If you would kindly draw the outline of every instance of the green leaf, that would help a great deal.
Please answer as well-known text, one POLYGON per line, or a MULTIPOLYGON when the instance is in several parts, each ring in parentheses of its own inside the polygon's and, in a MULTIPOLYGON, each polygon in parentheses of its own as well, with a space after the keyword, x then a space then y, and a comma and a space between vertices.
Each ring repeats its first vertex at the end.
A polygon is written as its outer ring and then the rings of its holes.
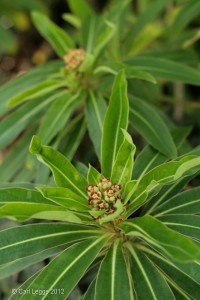
POLYGON ((169 1, 167 0, 156 0, 158 1, 154 1, 151 5, 147 6, 146 10, 138 16, 138 17, 129 31, 126 37, 127 45, 128 46, 130 47, 131 45, 130 41, 134 38, 133 37, 137 36, 145 26, 153 21, 157 18, 169 1))
POLYGON ((143 149, 139 154, 136 159, 133 167, 132 178, 132 179, 137 180, 135 179, 140 180, 147 172, 165 162, 168 160, 166 156, 160 153, 150 146, 148 144, 147 146, 143 148, 143 149))
POLYGON ((175 231, 168 228, 163 224, 159 221, 150 216, 145 216, 143 217, 131 219, 126 222, 120 226, 124 231, 128 235, 132 236, 136 236, 140 238, 157 249, 159 251, 166 254, 172 258, 178 261, 187 262, 196 260, 200 260, 200 248, 189 239, 180 234, 175 231))
POLYGON ((183 297, 183 299, 198 299, 200 291, 199 279, 200 278, 196 279, 194 273, 199 274, 199 265, 192 263, 183 264, 177 263, 175 264, 164 257, 148 249, 147 253, 152 262, 166 278, 170 285, 176 289, 183 297), (197 266, 198 268, 195 267, 197 266))
POLYGON ((97 276, 95 292, 95 300, 100 300, 104 299, 111 300, 122 300, 120 299, 133 300, 134 298, 133 293, 133 289, 131 280, 128 275, 128 271, 123 251, 120 241, 116 239, 109 251, 105 257, 102 262, 97 276))
POLYGON ((157 150, 163 154, 170 158, 175 158, 177 155, 176 147, 173 140, 169 130, 161 118, 150 105, 138 98, 134 97, 131 101, 130 108, 130 120, 132 125, 148 142, 152 146, 157 150))
POLYGON ((34 136, 31 142, 30 149, 30 153, 37 155, 38 160, 47 165, 51 170, 53 174, 56 184, 60 187, 65 187, 70 189, 76 193, 84 198, 87 198, 86 192, 87 184, 86 180, 63 155, 52 148, 47 146, 42 146, 40 139, 36 136, 34 136))
POLYGON ((32 14, 32 19, 34 23, 34 24, 43 37, 50 43, 56 52, 60 57, 63 57, 66 53, 69 48, 75 48, 74 42, 68 34, 55 24, 45 15, 41 13, 34 11, 32 14))
POLYGON ((149 73, 142 71, 141 71, 137 68, 133 67, 123 63, 107 63, 109 64, 102 65, 96 68, 94 71, 95 74, 100 73, 108 73, 116 75, 122 69, 124 69, 126 77, 127 78, 135 78, 140 79, 154 83, 156 83, 156 81, 154 77, 149 73))
POLYGON ((167 184, 177 180, 182 177, 194 174, 197 171, 195 167, 199 168, 200 162, 200 157, 191 156, 187 156, 182 159, 178 161, 170 162, 161 165, 148 172, 138 183, 135 187, 130 193, 131 194, 126 195, 126 200, 130 200, 130 205, 128 209, 128 214, 133 211, 140 206, 146 201, 148 195, 153 192, 154 194, 158 192, 157 189, 160 189, 163 184, 167 184))
POLYGON ((172 25, 172 30, 177 33, 182 30, 192 21, 199 15, 200 11, 200 2, 195 0, 191 0, 185 5, 183 7, 179 12, 174 21, 172 25))
POLYGON ((172 292, 164 278, 147 257, 135 248, 129 245, 128 250, 129 248, 130 255, 131 275, 132 273, 133 282, 137 297, 137 299, 151 299, 155 300, 160 299, 174 299, 172 292))
POLYGON ((44 143, 49 143, 56 134, 62 129, 72 113, 82 98, 81 99, 80 94, 72 96, 70 93, 66 93, 66 94, 59 97, 54 101, 48 110, 43 119, 38 130, 38 131, 37 135, 41 138, 44 143))
POLYGON ((13 97, 8 101, 8 105, 11 106, 15 106, 25 101, 32 100, 33 98, 40 97, 48 93, 56 90, 57 88, 66 86, 66 83, 63 83, 65 82, 54 79, 46 79, 48 80, 39 83, 25 91, 13 97))
POLYGON ((15 139, 20 132, 30 124, 33 124, 37 118, 35 117, 41 115, 44 108, 48 105, 60 95, 65 93, 67 93, 62 91, 62 92, 52 95, 44 96, 33 101, 25 104, 26 105, 21 106, 15 111, 10 114, 1 122, 0 133, 0 148, 3 148, 15 139))
POLYGON ((87 211, 89 208, 89 207, 85 198, 81 197, 69 189, 65 188, 60 188, 62 187, 56 188, 51 188, 41 187, 37 187, 37 189, 41 192, 44 197, 54 202, 55 203, 64 207, 71 210, 83 211, 87 211))
POLYGON ((29 143, 35 131, 35 127, 30 130, 26 130, 28 131, 23 135, 23 138, 22 138, 16 142, 15 147, 13 146, 4 158, 2 163, 0 166, 0 182, 8 182, 12 180, 15 175, 19 172, 22 167, 23 169, 27 156, 29 143))
POLYGON ((98 184, 99 182, 103 177, 103 175, 98 172, 93 166, 89 165, 89 168, 87 178, 88 184, 98 184))
POLYGON ((1 245, 0 246, 0 265, 4 264, 9 263, 17 259, 33 255, 42 251, 46 249, 86 238, 91 237, 102 235, 102 231, 99 231, 93 227, 88 228, 88 226, 79 225, 73 224, 68 224, 50 223, 44 224, 34 224, 17 227, 6 230, 0 232, 1 245))
POLYGON ((66 129, 59 133, 59 138, 58 136, 57 143, 58 141, 60 151, 71 160, 76 152, 77 149, 80 144, 81 141, 84 136, 86 129, 86 124, 85 119, 82 114, 78 114, 76 117, 71 120, 66 129))
POLYGON ((49 62, 48 64, 33 68, 32 70, 23 75, 18 77, 14 80, 12 80, 2 86, 1 85, 0 91, 1 97, 0 106, 0 110, 1 114, 2 114, 8 111, 9 109, 6 103, 11 98, 17 95, 22 93, 27 90, 33 87, 41 82, 46 80, 47 79, 60 77, 60 76, 59 72, 61 67, 65 67, 63 63, 59 61, 52 61, 54 62, 49 62))
POLYGON ((15 203, 30 203, 34 204, 38 203, 43 204, 52 204, 49 200, 45 199, 39 192, 34 190, 16 187, 11 187, 11 183, 9 187, 3 188, 0 189, 0 204, 15 203))
POLYGON ((160 79, 165 79, 171 81, 180 81, 188 84, 200 86, 200 75, 199 71, 187 66, 170 60, 150 57, 140 56, 134 56, 134 58, 129 59, 125 62, 133 66, 138 67, 141 71, 145 71, 151 73, 155 78, 160 79))
POLYGON ((16 221, 23 222, 32 218, 33 219, 43 219, 52 220, 65 221, 77 223, 81 223, 81 219, 71 212, 60 206, 46 204, 20 203, 10 203, 4 205, 0 207, 0 218, 9 218, 16 221))
POLYGON ((101 151, 101 144, 103 127, 103 123, 106 111, 106 104, 101 94, 96 95, 92 92, 91 91, 88 99, 88 101, 87 99, 85 110, 87 125, 90 137, 92 141, 97 155, 100 161, 101 151))
POLYGON ((71 244, 67 244, 69 245, 64 245, 47 249, 39 253, 25 257, 21 259, 18 259, 10 263, 5 264, 0 266, 0 278, 4 278, 9 276, 22 270, 32 265, 42 261, 62 251, 71 244))
POLYGON ((200 188, 192 188, 191 190, 185 191, 174 196, 164 203, 159 206, 158 208, 153 211, 153 215, 159 216, 167 214, 195 214, 200 212, 200 188))
POLYGON ((96 59, 99 55, 102 49, 105 48, 105 47, 114 35, 116 31, 116 25, 111 22, 107 20, 103 21, 102 20, 102 24, 100 32, 98 32, 98 35, 95 42, 94 47, 94 55, 96 59))
POLYGON ((175 215, 166 215, 158 217, 159 220, 170 228, 179 232, 189 237, 196 239, 200 241, 200 216, 190 215, 184 215, 179 214, 175 215))
POLYGON ((124 140, 117 153, 116 159, 113 166, 111 177, 111 182, 115 182, 118 184, 122 185, 122 187, 131 179, 133 164, 133 159, 136 148, 132 141, 132 139, 130 135, 124 130, 123 129, 124 140))
POLYGON ((88 5, 86 1, 82 0, 75 0, 77 1, 72 0, 68 0, 68 3, 72 12, 79 18, 82 20, 86 18, 88 18, 88 16, 90 16, 94 15, 94 11, 92 10, 91 6, 88 5))
POLYGON ((122 214, 123 210, 124 210, 123 207, 121 200, 117 200, 115 204, 114 205, 114 206, 116 209, 114 213, 101 218, 99 221, 100 225, 101 224, 113 221, 116 218, 121 214, 122 214))
MULTIPOLYGON (((66 299, 67 297, 83 275, 87 269, 101 250, 105 243, 108 236, 103 235, 97 239, 89 239, 85 241, 80 242, 70 247, 59 255, 44 269, 40 273, 33 281, 30 285, 29 288, 33 290, 42 290, 63 289, 63 294, 59 299, 66 299)), ((52 294, 45 294, 41 299, 52 299, 52 294)), ((29 295, 23 295, 24 300, 29 299, 29 295)), ((38 299, 38 295, 34 294, 32 299, 38 299)))
POLYGON ((102 147, 101 162, 102 160, 102 172, 105 177, 110 177, 114 163, 116 158, 117 152, 123 140, 123 136, 121 128, 126 130, 128 121, 128 107, 127 90, 127 86, 125 76, 123 70, 117 74, 114 84, 108 108, 105 117, 103 126, 102 147))

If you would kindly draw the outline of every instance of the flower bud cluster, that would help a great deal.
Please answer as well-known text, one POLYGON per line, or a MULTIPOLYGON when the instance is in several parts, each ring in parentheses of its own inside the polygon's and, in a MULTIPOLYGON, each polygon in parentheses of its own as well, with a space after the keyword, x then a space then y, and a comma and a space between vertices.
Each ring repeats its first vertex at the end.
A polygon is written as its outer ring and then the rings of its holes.
POLYGON ((84 61, 85 57, 85 50, 81 48, 77 49, 70 49, 67 53, 63 58, 66 63, 67 63, 66 70, 69 71, 77 69, 81 64, 84 61))
POLYGON ((110 214, 114 213, 115 209, 114 205, 118 199, 122 200, 122 197, 120 193, 121 190, 121 186, 117 184, 112 184, 109 179, 105 178, 102 178, 99 183, 95 185, 94 184, 88 185, 87 190, 89 197, 88 203, 90 206, 92 210, 100 210, 98 211, 104 210, 106 214, 110 214))

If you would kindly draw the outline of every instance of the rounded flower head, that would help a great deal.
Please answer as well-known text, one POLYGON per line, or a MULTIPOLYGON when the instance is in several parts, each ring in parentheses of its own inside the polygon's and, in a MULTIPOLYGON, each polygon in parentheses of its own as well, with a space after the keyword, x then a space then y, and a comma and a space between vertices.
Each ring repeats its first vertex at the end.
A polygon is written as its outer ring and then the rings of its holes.
POLYGON ((78 68, 84 60, 85 58, 85 50, 81 48, 77 49, 70 49, 63 58, 66 63, 67 63, 66 67, 65 67, 67 71, 69 71, 73 70, 78 69, 78 68))
MULTIPOLYGON (((107 215, 112 214, 115 212, 115 206, 116 201, 121 200, 122 202, 122 197, 120 193, 121 189, 121 186, 117 184, 112 184, 108 178, 102 178, 99 183, 95 185, 93 184, 88 185, 87 190, 87 191, 89 198, 88 203, 92 210, 100 211, 104 211, 106 213, 103 216, 107 215)), ((100 216, 93 218, 96 220, 102 217, 100 216)))

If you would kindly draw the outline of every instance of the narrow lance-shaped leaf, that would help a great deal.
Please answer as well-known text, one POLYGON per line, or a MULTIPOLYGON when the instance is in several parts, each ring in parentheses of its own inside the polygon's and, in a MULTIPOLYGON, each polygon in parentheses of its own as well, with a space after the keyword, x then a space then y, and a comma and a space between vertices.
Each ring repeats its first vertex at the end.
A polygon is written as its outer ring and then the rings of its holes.
POLYGON ((63 127, 68 120, 71 114, 78 104, 82 99, 80 93, 74 95, 74 96, 70 93, 66 93, 66 94, 62 96, 57 98, 52 104, 48 110, 41 123, 37 133, 44 143, 49 143, 54 136, 60 131, 61 131, 63 127))
POLYGON ((34 136, 31 143, 30 148, 30 153, 37 155, 38 160, 47 165, 52 171, 56 184, 61 187, 65 187, 70 189, 75 192, 80 196, 87 198, 86 192, 87 184, 86 180, 63 155, 52 148, 47 146, 43 146, 39 138, 34 136))
POLYGON ((194 262, 185 264, 181 263, 175 263, 171 261, 165 257, 160 255, 154 251, 148 249, 142 248, 148 256, 150 260, 151 260, 155 267, 159 268, 159 270, 170 284, 186 299, 198 299, 200 291, 200 286, 199 282, 200 282, 199 278, 200 270, 199 264, 194 262))
POLYGON ((79 225, 71 224, 63 224, 50 223, 46 224, 34 224, 17 227, 6 230, 0 232, 1 245, 0 246, 0 265, 13 261, 17 259, 29 256, 40 252, 46 249, 50 248, 64 244, 74 241, 80 240, 85 238, 99 236, 102 232, 93 227, 88 228, 88 226, 79 225))
POLYGON ((43 197, 39 192, 34 190, 17 187, 12 187, 8 186, 10 187, 2 188, 0 190, 0 204, 13 203, 35 203, 51 204, 51 202, 43 197))
POLYGON ((122 144, 117 153, 116 159, 113 166, 111 177, 111 182, 115 182, 118 184, 122 185, 122 187, 131 179, 133 164, 133 158, 136 148, 132 141, 132 139, 130 135, 124 130, 123 129, 124 140, 122 144))
POLYGON ((172 25, 172 29, 177 35, 179 31, 183 30, 184 27, 190 22, 195 19, 195 17, 199 15, 200 11, 200 2, 195 0, 192 0, 184 5, 183 7, 179 12, 174 21, 172 25))
POLYGON ((47 39, 47 40, 52 46, 59 56, 64 56, 69 48, 74 48, 75 46, 73 41, 68 34, 50 20, 49 21, 48 17, 41 13, 35 11, 35 12, 32 13, 32 17, 34 24, 37 28, 43 37, 47 39))
POLYGON ((120 71, 116 77, 113 88, 110 100, 109 105, 104 121, 103 127, 102 146, 102 155, 101 159, 102 163, 102 172, 105 177, 110 177, 116 156, 119 148, 123 140, 123 134, 120 128, 127 129, 128 117, 128 107, 127 90, 127 86, 125 76, 123 71, 120 71))
POLYGON ((170 214, 191 214, 200 213, 200 188, 193 188, 193 189, 180 193, 171 198, 167 201, 165 202, 152 212, 153 215, 158 216, 170 214))
POLYGON ((80 211, 85 211, 89 209, 86 199, 78 195, 71 190, 69 189, 60 187, 56 188, 37 187, 37 189, 41 192, 44 197, 52 201, 57 204, 62 206, 68 209, 80 211))
POLYGON ((19 94, 14 96, 10 99, 9 100, 7 104, 10 106, 15 106, 21 103, 26 101, 31 100, 37 97, 40 97, 48 93, 56 90, 58 88, 67 86, 66 85, 66 83, 60 80, 54 79, 48 79, 45 81, 41 82, 30 88, 19 94))
POLYGON ((70 242, 68 245, 63 245, 47 249, 41 252, 25 257, 21 259, 18 259, 10 263, 2 264, 4 265, 0 266, 0 279, 3 278, 7 277, 20 271, 23 270, 28 267, 39 262, 41 262, 50 257, 57 254, 65 249, 69 246, 70 246, 70 242))
POLYGON ((94 73, 108 73, 116 75, 122 69, 124 69, 126 77, 127 78, 135 78, 140 79, 154 83, 156 83, 156 81, 154 77, 149 73, 147 72, 141 71, 137 68, 128 65, 123 63, 107 63, 107 64, 97 67, 94 71, 94 73))
POLYGON ((16 110, 11 113, 1 122, 0 133, 0 147, 2 148, 9 144, 14 138, 16 138, 19 133, 30 124, 31 124, 36 121, 36 116, 39 116, 42 112, 42 110, 54 100, 58 97, 66 93, 65 91, 61 91, 63 92, 56 93, 52 95, 44 96, 34 100, 21 106, 16 110))
POLYGON ((126 63, 131 64, 131 65, 139 68, 140 70, 149 72, 150 73, 156 78, 161 79, 166 79, 170 81, 181 81, 181 82, 199 86, 200 84, 200 75, 199 71, 193 68, 187 66, 170 60, 151 57, 141 56, 135 56, 135 57, 127 60, 126 63))
POLYGON ((120 299, 132 300, 134 299, 133 292, 132 282, 128 274, 128 270, 120 241, 116 239, 109 251, 102 262, 97 276, 95 292, 95 299, 98 300, 106 299, 109 300, 122 300, 120 299))
POLYGON ((72 213, 73 212, 68 211, 63 207, 55 205, 50 204, 28 203, 9 203, 0 207, 0 218, 9 218, 18 221, 23 222, 30 219, 30 218, 39 219, 47 219, 69 221, 76 223, 80 223, 82 221, 77 217, 72 213))
POLYGON ((174 259, 179 261, 186 262, 200 260, 200 248, 189 239, 180 234, 175 231, 168 228, 163 224, 159 221, 150 216, 141 217, 129 220, 120 226, 124 231, 128 235, 132 236, 133 235, 138 237, 142 239, 154 247, 159 251, 168 255, 174 259))
POLYGON ((126 197, 126 201, 130 200, 131 202, 129 206, 127 214, 129 215, 133 211, 144 203, 146 202, 148 195, 156 192, 157 193, 161 186, 168 183, 175 181, 182 177, 196 173, 197 169, 200 164, 200 157, 191 156, 187 156, 182 159, 178 161, 170 162, 166 163, 155 168, 149 172, 138 182, 130 193, 126 197))
POLYGON ((99 94, 95 94, 92 92, 90 92, 89 97, 87 100, 85 110, 86 115, 86 119, 88 127, 89 134, 93 143, 96 153, 100 161, 101 151, 101 144, 103 128, 103 121, 105 116, 106 110, 106 105, 105 101, 101 95, 99 94))
POLYGON ((167 283, 161 274, 150 261, 147 257, 131 245, 127 246, 130 253, 129 259, 130 257, 131 272, 133 280, 135 291, 136 291, 137 299, 150 299, 154 300, 161 299, 169 299, 174 300, 174 296, 172 292, 167 283))
MULTIPOLYGON (((67 297, 83 275, 87 269, 101 250, 103 246, 108 238, 109 237, 104 235, 97 239, 89 239, 85 241, 80 242, 70 247, 58 256, 44 269, 40 273, 30 285, 29 288, 33 290, 43 289, 42 290, 63 289, 63 294, 60 299, 65 299, 67 297)), ((41 296, 42 299, 52 299, 52 295, 49 293, 41 296)), ((24 300, 29 299, 29 295, 23 295, 24 300)), ((38 299, 38 295, 34 294, 32 299, 38 299)))
POLYGON ((29 89, 34 86, 41 82, 42 82, 49 78, 59 78, 60 76, 59 72, 61 67, 65 67, 63 63, 59 61, 55 61, 51 62, 48 62, 48 64, 40 66, 34 68, 30 71, 21 76, 18 77, 14 80, 12 80, 7 83, 0 88, 1 99, 0 106, 0 110, 1 114, 4 114, 9 109, 6 103, 10 99, 14 96, 18 95, 29 89))
POLYGON ((136 97, 131 100, 130 115, 131 126, 141 133, 148 142, 152 146, 157 150, 163 154, 170 158, 175 158, 177 155, 177 150, 169 130, 159 115, 155 112, 154 108, 140 99, 136 97))
POLYGON ((177 215, 166 215, 158 217, 159 220, 170 228, 171 228, 191 238, 193 238, 199 241, 200 243, 200 216, 196 215, 187 215, 179 214, 177 215))
POLYGON ((94 46, 94 54, 95 58, 99 55, 102 49, 105 48, 105 47, 111 39, 115 33, 116 31, 116 26, 112 23, 109 21, 105 21, 103 22, 102 23, 103 27, 99 33, 94 46))

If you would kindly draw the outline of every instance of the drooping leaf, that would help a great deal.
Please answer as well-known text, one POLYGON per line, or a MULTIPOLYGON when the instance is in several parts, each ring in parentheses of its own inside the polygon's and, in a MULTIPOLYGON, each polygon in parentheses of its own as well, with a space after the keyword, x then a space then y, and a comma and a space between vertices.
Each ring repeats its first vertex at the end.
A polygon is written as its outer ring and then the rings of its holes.
POLYGON ((142 217, 131 219, 124 223, 121 227, 127 235, 133 235, 138 237, 145 241, 154 247, 162 253, 166 254, 177 261, 186 262, 198 260, 200 259, 200 248, 189 239, 175 231, 170 229, 163 224, 159 221, 150 216, 142 217))
POLYGON ((111 176, 111 182, 115 182, 118 184, 122 185, 122 187, 131 179, 133 164, 133 158, 136 148, 132 141, 132 139, 130 135, 124 130, 123 129, 124 140, 117 153, 115 162, 114 163, 111 176))
POLYGON ((128 271, 125 259, 120 241, 116 239, 109 251, 103 260, 100 267, 97 277, 95 291, 95 300, 107 299, 109 300, 113 299, 118 300, 124 299, 129 300, 134 300, 133 292, 133 288, 131 280, 128 275, 128 271))
POLYGON ((119 148, 123 140, 123 135, 120 128, 126 129, 128 120, 128 105, 126 81, 125 76, 123 71, 120 71, 116 77, 113 88, 108 108, 105 117, 103 126, 102 147, 101 161, 102 163, 102 172, 105 177, 110 177, 116 156, 119 148))
POLYGON ((74 48, 75 46, 73 41, 69 35, 63 30, 55 24, 45 15, 36 11, 35 10, 32 14, 32 19, 34 23, 34 24, 43 37, 50 43, 59 56, 63 57, 66 53, 69 48, 74 48))
MULTIPOLYGON (((63 293, 59 299, 65 299, 70 293, 75 286, 98 254, 108 238, 109 237, 104 235, 98 238, 93 239, 91 238, 85 241, 80 242, 70 247, 55 258, 47 267, 43 269, 40 273, 32 282, 28 288, 35 290, 40 289, 50 290, 55 289, 63 289, 63 293), (65 284, 67 280, 67 285, 65 284)), ((52 294, 45 294, 42 298, 47 300, 52 298, 52 294)), ((24 295, 24 300, 28 299, 30 297, 28 295, 24 295)), ((38 299, 38 295, 33 295, 32 299, 38 299)))
POLYGON ((159 299, 175 299, 167 283, 163 277, 160 273, 151 262, 148 258, 135 248, 130 245, 128 248, 130 253, 130 260, 131 272, 133 280, 134 287, 136 291, 137 298, 142 300, 143 299, 150 299, 154 300, 159 299))
POLYGON ((56 184, 60 187, 65 187, 70 189, 76 193, 84 198, 87 198, 86 194, 87 182, 86 180, 75 168, 63 155, 52 148, 47 146, 43 146, 39 138, 34 136, 31 143, 30 148, 30 153, 37 155, 38 160, 47 165, 51 170, 53 174, 56 184))

